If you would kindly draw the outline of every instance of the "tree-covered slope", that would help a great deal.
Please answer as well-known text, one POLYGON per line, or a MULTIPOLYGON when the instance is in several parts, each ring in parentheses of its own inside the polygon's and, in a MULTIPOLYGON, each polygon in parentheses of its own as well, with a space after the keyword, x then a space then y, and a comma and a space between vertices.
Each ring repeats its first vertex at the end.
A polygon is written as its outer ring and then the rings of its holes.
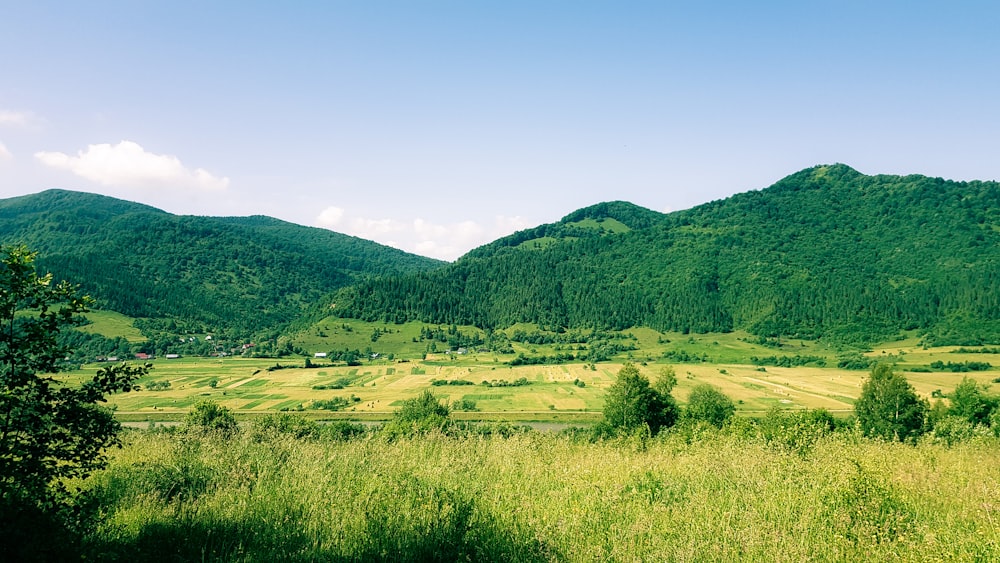
POLYGON ((418 320, 500 327, 519 322, 536 322, 546 326, 621 328, 644 325, 659 329, 702 332, 744 329, 760 335, 794 335, 860 341, 886 337, 905 329, 920 329, 936 342, 993 342, 1000 338, 1000 188, 996 182, 956 182, 918 176, 865 176, 842 164, 805 169, 767 188, 666 215, 636 212, 627 204, 604 204, 576 212, 559 222, 520 233, 474 251, 446 268, 426 273, 366 281, 341 291, 334 304, 340 315, 372 320, 418 320), (625 229, 585 228, 603 220, 625 225, 625 229))
POLYGON ((176 216, 151 207, 97 195, 59 190, 51 190, 37 194, 0 200, 0 242, 7 244, 22 243, 39 252, 40 267, 82 286, 83 291, 97 298, 98 306, 137 317, 161 318, 183 323, 196 323, 208 330, 248 332, 277 326, 296 318, 304 308, 334 290, 369 276, 416 272, 440 266, 440 262, 323 229, 304 227, 265 217, 227 218, 176 216))

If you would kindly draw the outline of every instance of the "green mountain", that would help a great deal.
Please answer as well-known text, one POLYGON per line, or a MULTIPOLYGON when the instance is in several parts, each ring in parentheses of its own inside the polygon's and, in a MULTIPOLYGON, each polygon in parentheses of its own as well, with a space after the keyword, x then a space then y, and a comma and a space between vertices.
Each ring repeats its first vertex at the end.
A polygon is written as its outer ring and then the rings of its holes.
POLYGON ((440 267, 440 262, 323 229, 305 227, 266 217, 216 218, 173 215, 151 207, 99 195, 51 189, 38 194, 0 200, 0 242, 7 244, 22 243, 39 252, 39 265, 59 279, 71 280, 96 299, 98 307, 134 316, 156 319, 196 330, 247 335, 265 329, 274 329, 300 316, 304 309, 337 289, 372 276, 413 273, 440 267))
POLYGON ((993 182, 957 182, 919 176, 866 176, 844 165, 814 167, 787 177, 771 187, 665 215, 620 202, 606 203, 577 211, 557 223, 523 231, 470 252, 458 261, 438 270, 366 280, 340 291, 333 304, 339 315, 364 320, 398 322, 409 320, 499 328, 530 321, 551 328, 623 329, 638 326, 686 332, 745 330, 763 336, 792 336, 864 342, 891 337, 905 330, 919 330, 930 342, 971 344, 1000 341, 1000 184, 993 182))

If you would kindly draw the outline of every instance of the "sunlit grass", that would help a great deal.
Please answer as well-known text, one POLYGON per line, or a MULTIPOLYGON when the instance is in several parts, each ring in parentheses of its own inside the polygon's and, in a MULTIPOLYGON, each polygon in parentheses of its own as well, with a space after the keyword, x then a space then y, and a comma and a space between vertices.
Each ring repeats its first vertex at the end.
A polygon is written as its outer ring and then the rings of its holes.
POLYGON ((950 448, 928 442, 913 446, 866 441, 848 432, 821 439, 803 455, 780 450, 738 433, 703 431, 669 433, 663 438, 590 444, 555 435, 532 433, 503 438, 429 436, 390 442, 375 436, 346 442, 301 441, 279 436, 193 441, 162 434, 132 434, 107 471, 93 479, 88 486, 107 503, 107 518, 90 541, 93 549, 135 559, 266 560, 408 560, 613 561, 996 560, 1000 555, 1000 448, 995 440, 980 440, 950 448))

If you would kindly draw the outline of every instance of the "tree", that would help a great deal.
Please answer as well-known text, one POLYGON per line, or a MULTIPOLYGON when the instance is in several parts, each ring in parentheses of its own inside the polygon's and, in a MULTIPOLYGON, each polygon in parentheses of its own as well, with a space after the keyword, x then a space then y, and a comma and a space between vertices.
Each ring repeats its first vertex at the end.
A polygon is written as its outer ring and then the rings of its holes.
POLYGON ((670 396, 677 383, 676 373, 672 366, 665 366, 660 371, 657 381, 653 384, 653 388, 663 396, 670 396))
POLYGON ((206 399, 195 404, 193 409, 187 413, 184 423, 187 428, 202 432, 213 432, 228 436, 235 432, 238 428, 236 419, 231 410, 210 399, 206 399))
POLYGON ((149 366, 114 365, 100 369, 92 379, 78 386, 71 386, 51 376, 66 353, 57 342, 60 330, 74 324, 74 316, 85 311, 90 299, 77 295, 77 288, 65 282, 53 283, 51 274, 38 275, 35 266, 36 254, 21 246, 0 246, 0 526, 8 535, 0 554, 1 560, 6 549, 17 549, 18 542, 9 538, 44 533, 30 528, 32 520, 44 519, 51 524, 67 523, 73 516, 73 496, 65 486, 66 479, 83 478, 105 465, 104 449, 118 443, 119 424, 108 409, 101 406, 106 394, 132 390, 137 378, 147 373, 149 366))
POLYGON ((855 412, 863 432, 867 436, 903 441, 914 438, 923 432, 925 417, 928 407, 927 402, 918 398, 913 388, 901 374, 896 373, 889 364, 878 364, 872 370, 869 378, 863 385, 860 397, 855 404, 855 412))
POLYGON ((972 424, 988 426, 991 414, 997 407, 997 398, 985 394, 986 386, 980 384, 968 377, 964 377, 951 396, 951 406, 948 414, 963 418, 972 424))
POLYGON ((651 387, 648 379, 640 373, 637 367, 627 362, 621 369, 614 384, 608 389, 603 410, 606 423, 615 429, 626 430, 644 425, 648 425, 651 432, 655 434, 659 430, 673 425, 677 421, 678 409, 676 402, 669 393, 669 387, 664 387, 666 394, 651 387))
POLYGON ((730 398, 723 393, 717 388, 704 382, 694 387, 689 397, 686 409, 686 416, 691 419, 707 422, 721 428, 735 413, 735 406, 730 398))

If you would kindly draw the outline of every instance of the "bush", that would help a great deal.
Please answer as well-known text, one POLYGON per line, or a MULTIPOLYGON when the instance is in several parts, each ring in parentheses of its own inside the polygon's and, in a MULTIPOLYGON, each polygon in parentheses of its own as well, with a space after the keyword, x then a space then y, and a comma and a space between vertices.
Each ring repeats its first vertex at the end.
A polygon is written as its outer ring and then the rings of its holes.
POLYGON ((470 399, 463 399, 452 402, 451 411, 458 411, 473 412, 479 410, 476 401, 470 399))
POLYGON ((214 433, 226 436, 232 435, 238 428, 235 417, 230 409, 211 400, 203 400, 198 403, 187 414, 184 421, 184 427, 189 430, 201 433, 214 433))
POLYGON ((735 414, 735 406, 731 399, 714 386, 705 383, 695 386, 689 397, 688 404, 685 410, 685 417, 697 421, 703 421, 720 428, 735 414))
POLYGON ((947 416, 935 423, 931 435, 934 441, 950 446, 969 439, 976 434, 975 426, 965 418, 960 416, 947 416))
POLYGON ((344 421, 334 421, 326 424, 318 425, 319 432, 319 436, 324 439, 328 439, 338 441, 343 441, 362 436, 368 432, 368 428, 361 424, 344 421))
POLYGON ((835 428, 835 422, 832 415, 824 409, 788 412, 774 407, 757 423, 760 434, 768 443, 781 449, 803 454, 807 453, 820 438, 833 432, 835 428))
POLYGON ((424 390, 419 396, 405 400, 390 422, 383 427, 383 432, 390 437, 405 435, 423 434, 434 431, 441 431, 446 429, 451 425, 449 406, 442 404, 429 390, 424 390))
POLYGON ((300 416, 284 413, 276 413, 258 417, 251 422, 251 431, 254 436, 261 438, 277 434, 284 435, 289 435, 299 439, 315 437, 319 434, 319 425, 315 422, 300 416))

